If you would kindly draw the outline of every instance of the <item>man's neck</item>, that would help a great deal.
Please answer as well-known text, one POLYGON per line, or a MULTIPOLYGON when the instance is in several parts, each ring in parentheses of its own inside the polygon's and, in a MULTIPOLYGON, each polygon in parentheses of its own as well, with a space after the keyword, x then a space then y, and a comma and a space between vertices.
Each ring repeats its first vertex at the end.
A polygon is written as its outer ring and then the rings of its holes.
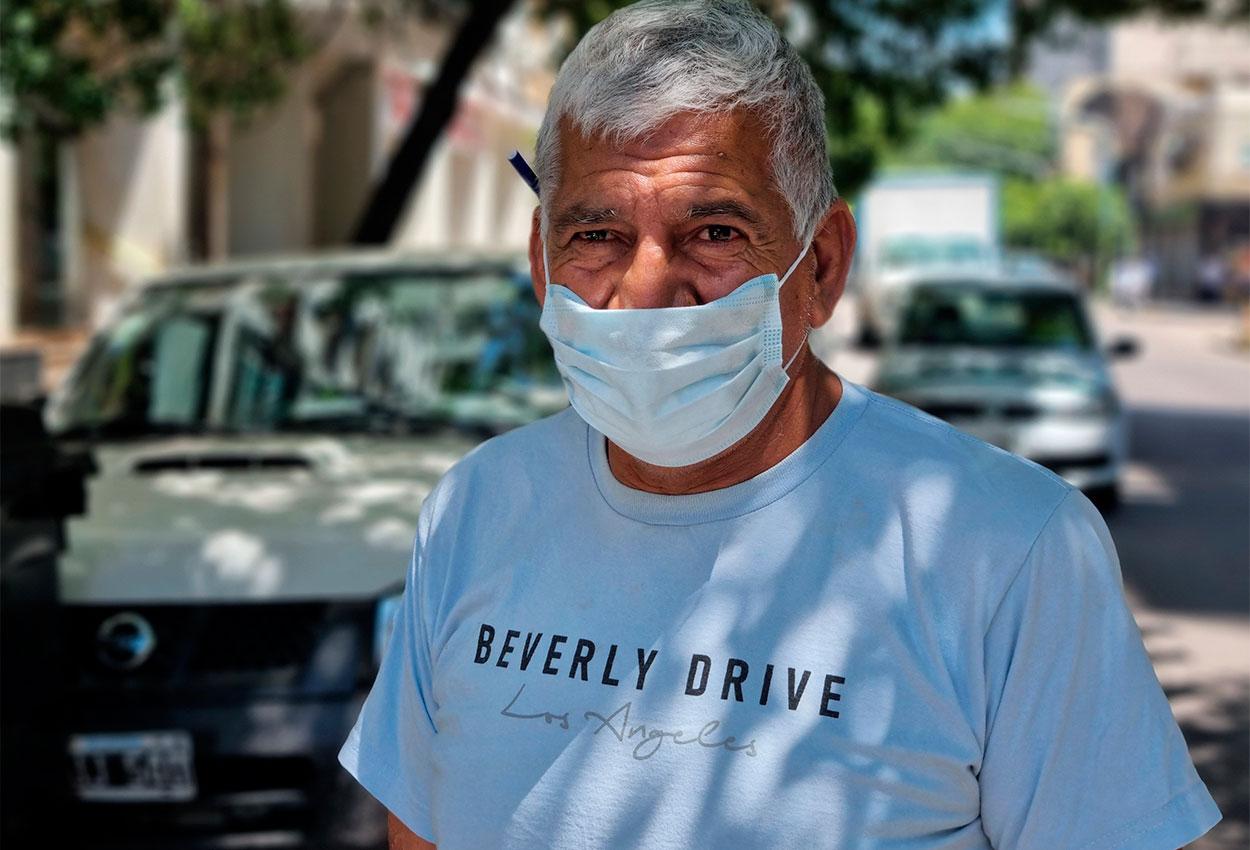
POLYGON ((777 464, 805 442, 827 419, 842 398, 842 383, 838 376, 810 352, 810 348, 800 356, 796 372, 774 405, 758 426, 743 439, 715 457, 684 467, 663 467, 646 463, 628 454, 609 440, 607 447, 610 470, 619 482, 631 488, 664 495, 687 495, 725 488, 752 478, 777 464))

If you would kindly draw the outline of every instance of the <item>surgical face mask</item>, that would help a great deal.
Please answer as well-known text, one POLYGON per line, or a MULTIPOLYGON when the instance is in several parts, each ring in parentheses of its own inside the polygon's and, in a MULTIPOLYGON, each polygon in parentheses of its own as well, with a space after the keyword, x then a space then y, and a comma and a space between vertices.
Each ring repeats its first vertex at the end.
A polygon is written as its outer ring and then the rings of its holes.
MULTIPOLYGON (((546 270, 546 296, 539 325, 549 339, 572 406, 588 424, 634 457, 658 466, 683 467, 713 457, 750 433, 769 411, 789 381, 787 370, 806 343, 806 334, 787 363, 782 364, 782 326, 778 292, 806 254, 810 243, 780 279, 773 272, 753 278, 718 300, 695 306, 643 309, 593 309, 567 287, 552 283, 546 270)), ((549 269, 544 241, 544 267, 549 269)))

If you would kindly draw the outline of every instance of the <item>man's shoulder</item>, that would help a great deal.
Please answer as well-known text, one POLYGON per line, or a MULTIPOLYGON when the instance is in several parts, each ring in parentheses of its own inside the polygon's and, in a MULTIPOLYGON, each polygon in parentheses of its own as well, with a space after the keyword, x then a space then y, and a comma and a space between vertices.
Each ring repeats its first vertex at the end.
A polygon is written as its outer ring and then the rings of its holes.
POLYGON ((973 516, 1001 529, 1003 523, 1019 523, 1022 533, 1034 532, 1057 505, 1075 488, 1048 468, 961 431, 950 424, 911 405, 865 388, 868 404, 853 452, 861 474, 912 506, 920 505, 957 512, 963 521, 973 516))
POLYGON ((501 462, 549 462, 554 454, 567 456, 573 442, 585 444, 585 424, 571 407, 565 407, 559 411, 537 420, 504 432, 485 440, 468 453, 452 468, 467 471, 483 465, 489 466, 501 462))
POLYGON ((531 498, 541 493, 553 481, 568 480, 578 457, 584 456, 586 440, 585 426, 571 407, 489 438, 472 449, 446 471, 430 495, 431 522, 450 505, 471 503, 484 508, 483 502, 495 498, 532 506, 531 498))
MULTIPOLYGON (((888 517, 910 554, 905 565, 928 588, 939 619, 948 620, 951 634, 963 634, 968 618, 985 625, 1054 517, 1060 513, 1069 532, 1079 527, 1106 537, 1105 525, 1080 491, 1049 469, 961 431, 946 422, 895 399, 871 391, 855 442, 844 449, 851 449, 854 483, 871 495, 882 514, 888 517)), ((1052 571, 1047 581, 1055 581, 1060 572, 1052 571)))

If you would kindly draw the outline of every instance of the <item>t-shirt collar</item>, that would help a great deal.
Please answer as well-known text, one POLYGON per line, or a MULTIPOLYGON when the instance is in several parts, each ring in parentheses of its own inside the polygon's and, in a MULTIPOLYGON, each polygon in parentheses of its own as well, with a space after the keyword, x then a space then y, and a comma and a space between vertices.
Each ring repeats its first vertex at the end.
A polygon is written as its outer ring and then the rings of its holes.
POLYGON ((685 526, 724 520, 750 513, 776 501, 800 485, 833 455, 859 419, 868 403, 868 394, 864 387, 839 376, 843 389, 841 398, 823 424, 798 448, 778 463, 753 478, 725 488, 691 495, 662 495, 628 487, 615 479, 608 462, 605 437, 587 425, 585 429, 589 464, 598 491, 613 510, 624 516, 647 524, 685 526))

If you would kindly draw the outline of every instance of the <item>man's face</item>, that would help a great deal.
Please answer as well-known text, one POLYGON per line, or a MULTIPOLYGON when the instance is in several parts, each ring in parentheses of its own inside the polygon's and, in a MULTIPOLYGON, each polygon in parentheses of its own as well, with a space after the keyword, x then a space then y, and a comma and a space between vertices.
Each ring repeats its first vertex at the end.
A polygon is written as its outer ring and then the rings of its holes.
MULTIPOLYGON (((619 146, 575 133, 565 122, 561 129, 561 176, 558 187, 542 199, 549 212, 548 252, 551 282, 567 286, 593 308, 644 308, 697 305, 718 299, 752 278, 767 273, 783 274, 804 248, 794 236, 789 206, 771 182, 769 145, 762 125, 746 111, 736 111, 709 116, 679 115, 660 126, 648 139, 619 146)), ((793 351, 807 326, 823 324, 841 292, 854 238, 848 212, 842 227, 849 227, 849 244, 839 240, 837 286, 829 287, 821 278, 815 250, 804 258, 780 293, 785 352, 793 351)), ((530 253, 532 277, 540 304, 545 297, 542 250, 536 215, 530 253)))

